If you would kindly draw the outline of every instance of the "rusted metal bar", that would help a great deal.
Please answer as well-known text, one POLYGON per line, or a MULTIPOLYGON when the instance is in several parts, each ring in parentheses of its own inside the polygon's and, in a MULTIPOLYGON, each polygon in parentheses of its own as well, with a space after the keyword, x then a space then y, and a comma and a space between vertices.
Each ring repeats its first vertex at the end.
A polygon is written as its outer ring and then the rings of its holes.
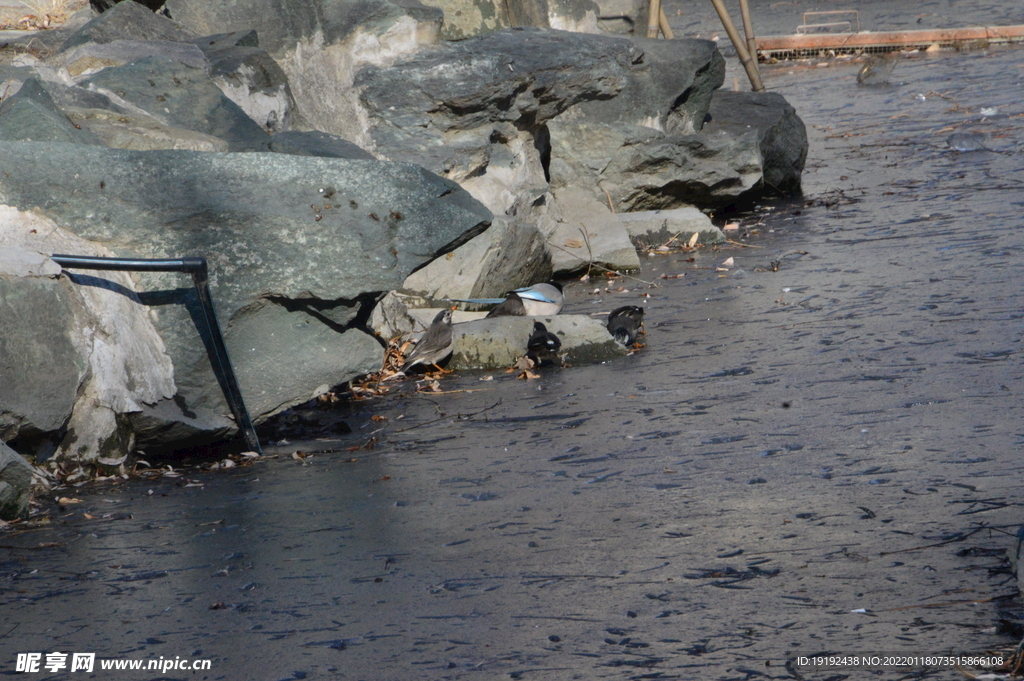
POLYGON ((738 32, 722 0, 711 0, 730 39, 734 46, 751 83, 753 91, 762 93, 765 89, 759 75, 754 57, 747 49, 738 32))
POLYGON ((980 41, 995 43, 1024 42, 1024 25, 991 27, 974 27, 951 29, 932 29, 880 32, 808 34, 777 36, 765 36, 756 39, 757 51, 761 53, 825 50, 840 50, 853 51, 874 48, 920 48, 932 45, 954 45, 958 43, 980 41))

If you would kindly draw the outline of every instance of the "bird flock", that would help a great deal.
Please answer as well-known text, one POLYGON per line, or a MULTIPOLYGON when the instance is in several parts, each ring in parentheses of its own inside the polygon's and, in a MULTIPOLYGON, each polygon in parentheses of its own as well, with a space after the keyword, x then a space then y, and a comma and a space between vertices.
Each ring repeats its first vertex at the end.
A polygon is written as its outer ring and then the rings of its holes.
MULTIPOLYGON (((510 291, 502 298, 449 299, 455 303, 471 303, 495 306, 487 313, 486 318, 505 316, 553 316, 560 312, 564 304, 563 288, 559 283, 546 282, 510 291)), ((456 309, 453 305, 438 312, 430 325, 414 348, 406 357, 400 371, 403 374, 418 366, 428 371, 432 366, 436 371, 444 372, 441 364, 452 354, 455 338, 452 326, 452 313, 456 309)), ((526 365, 519 367, 527 373, 534 367, 551 365, 558 361, 561 342, 557 335, 549 331, 543 323, 535 320, 524 358, 526 365)), ((628 305, 614 309, 608 316, 606 324, 608 331, 616 341, 628 348, 635 347, 639 335, 643 333, 644 309, 638 306, 628 305)))

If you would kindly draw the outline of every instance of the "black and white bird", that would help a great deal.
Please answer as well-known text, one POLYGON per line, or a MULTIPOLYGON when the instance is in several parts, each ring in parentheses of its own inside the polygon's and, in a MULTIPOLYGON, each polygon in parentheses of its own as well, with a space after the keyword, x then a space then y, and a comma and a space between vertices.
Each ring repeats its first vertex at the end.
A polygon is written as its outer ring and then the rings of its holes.
POLYGON ((543 323, 535 320, 532 334, 527 343, 527 355, 534 363, 534 367, 553 363, 557 358, 557 354, 561 347, 561 340, 553 333, 549 332, 543 323))
POLYGON ((628 348, 633 346, 639 334, 643 332, 643 323, 644 311, 641 307, 630 305, 617 308, 609 314, 607 322, 608 331, 616 340, 628 348))
POLYGON ((500 306, 507 302, 508 304, 503 311, 487 316, 517 315, 536 316, 549 316, 557 314, 561 311, 564 301, 562 285, 553 283, 540 283, 512 291, 504 298, 451 299, 456 302, 466 302, 480 304, 492 304, 500 306), (521 303, 522 311, 518 311, 521 303))
POLYGON ((452 325, 452 308, 445 308, 436 315, 431 324, 413 350, 406 359, 401 369, 403 373, 418 364, 425 367, 432 365, 440 371, 438 363, 452 353, 454 342, 454 335, 452 325))

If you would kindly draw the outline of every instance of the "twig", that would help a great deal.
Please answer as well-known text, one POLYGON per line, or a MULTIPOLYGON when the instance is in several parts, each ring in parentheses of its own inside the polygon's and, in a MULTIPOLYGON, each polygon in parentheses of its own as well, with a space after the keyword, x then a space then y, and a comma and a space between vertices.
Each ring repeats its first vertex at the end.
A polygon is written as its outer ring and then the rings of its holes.
POLYGON ((727 243, 747 248, 751 248, 762 249, 766 247, 747 244, 745 244, 731 240, 732 239, 726 239, 727 243))
POLYGON ((588 249, 589 258, 588 263, 588 268, 586 276, 589 280, 590 270, 593 265, 593 254, 588 235, 587 234, 585 228, 581 227, 579 231, 580 231, 584 239, 584 242, 588 249))
POLYGON ((614 214, 616 213, 611 196, 607 189, 602 188, 602 189, 606 195, 610 211, 614 214))
POLYGON ((1019 594, 1009 594, 1011 595, 996 596, 983 599, 973 600, 963 600, 934 603, 911 605, 881 610, 877 612, 886 612, 901 611, 910 609, 923 608, 941 607, 949 605, 968 604, 978 604, 1013 598, 1019 594))

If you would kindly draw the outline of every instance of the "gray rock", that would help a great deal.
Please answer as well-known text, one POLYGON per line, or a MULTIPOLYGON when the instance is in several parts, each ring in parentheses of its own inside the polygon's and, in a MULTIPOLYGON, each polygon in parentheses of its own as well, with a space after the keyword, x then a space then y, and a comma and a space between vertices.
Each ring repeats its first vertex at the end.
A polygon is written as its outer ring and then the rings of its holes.
POLYGON ((68 37, 60 48, 62 52, 87 43, 109 43, 117 40, 170 41, 185 42, 198 37, 175 21, 154 13, 136 2, 121 2, 108 11, 104 12, 68 37))
POLYGON ((685 134, 700 130, 715 93, 725 80, 725 62, 713 41, 692 39, 657 40, 637 37, 631 40, 637 55, 627 83, 619 95, 610 99, 600 99, 579 104, 576 120, 585 123, 611 123, 639 125, 657 130, 685 134))
POLYGON ((615 96, 626 83, 636 54, 631 43, 623 39, 536 29, 514 29, 429 49, 390 68, 366 67, 355 76, 361 104, 366 109, 375 153, 412 161, 460 183, 497 214, 506 213, 526 195, 546 186, 542 153, 546 146, 546 122, 578 102, 615 96))
POLYGON ((22 456, 0 441, 0 519, 8 521, 18 519, 27 519, 29 514, 29 507, 30 489, 32 478, 32 467, 22 456))
POLYGON ((179 150, 225 152, 229 147, 228 142, 212 135, 167 125, 144 113, 130 113, 109 109, 65 107, 64 111, 72 122, 91 132, 107 146, 112 148, 142 151, 170 149, 179 150))
MULTIPOLYGON (((350 368, 317 376, 323 366, 314 362, 314 372, 298 371, 292 362, 271 363, 257 348, 273 334, 284 334, 283 323, 267 300, 293 311, 292 323, 316 340, 326 327, 339 334, 358 327, 382 292, 399 288, 412 270, 474 237, 489 225, 490 213, 456 185, 412 165, 274 154, 213 154, 167 151, 139 152, 53 144, 0 142, 0 166, 18 165, 19 173, 0 177, 0 203, 36 208, 62 226, 123 256, 150 257, 206 256, 211 264, 211 290, 239 379, 259 408, 275 410, 286 403, 275 386, 291 386, 293 372, 305 381, 292 399, 307 400, 324 382, 347 378, 380 360, 382 349, 347 334, 344 344, 359 356, 332 358, 350 368)), ((184 433, 190 423, 209 423, 209 414, 229 413, 185 305, 193 295, 180 275, 143 275, 140 298, 147 306, 174 362, 175 398, 146 413, 147 436, 163 427, 170 433, 179 421, 159 421, 158 416, 177 410, 184 433)), ((256 422, 270 414, 249 408, 256 422)))
POLYGON ((606 32, 616 34, 644 36, 646 32, 648 5, 647 0, 596 0, 599 7, 598 24, 599 28, 606 32))
POLYGON ((709 135, 723 130, 739 138, 753 131, 761 160, 761 181, 763 189, 780 194, 789 194, 799 191, 808 145, 805 125, 784 97, 776 93, 737 92, 722 90, 715 93, 709 112, 709 122, 705 124, 704 131, 709 135))
POLYGON ((628 271, 640 269, 639 257, 626 229, 606 205, 597 199, 587 190, 567 187, 557 190, 550 200, 531 214, 546 238, 554 272, 558 276, 586 270, 591 263, 615 271, 628 271))
MULTIPOLYGON (((47 255, 58 252, 105 256, 111 253, 65 230, 44 217, 0 205, 0 277, 0 304, 5 319, 31 320, 32 322, 0 325, 0 382, 0 439, 16 444, 21 452, 52 452, 54 440, 59 442, 55 459, 94 463, 105 457, 121 458, 132 446, 133 434, 123 415, 175 395, 173 368, 147 310, 141 304, 128 274, 111 272, 99 277, 86 275, 64 276, 47 255)), ((90 148, 56 143, 69 155, 90 148)), ((30 146, 47 146, 40 143, 24 143, 30 146)))
POLYGON ((546 11, 541 19, 539 13, 530 16, 529 11, 537 9, 535 2, 525 2, 507 3, 503 0, 422 0, 424 4, 438 9, 444 12, 444 22, 441 29, 441 39, 448 41, 455 41, 475 37, 516 25, 546 26, 546 11), (510 19, 517 20, 516 24, 510 23, 510 19), (512 17, 508 16, 511 11, 515 13, 512 17))
POLYGON ((604 361, 627 354, 627 350, 613 339, 601 321, 584 315, 556 315, 549 317, 498 317, 461 323, 454 326, 455 342, 452 357, 447 368, 460 370, 509 368, 526 353, 526 346, 533 329, 533 323, 535 319, 544 323, 549 332, 556 334, 562 343, 560 353, 568 364, 604 361))
POLYGON ((269 138, 265 131, 236 104, 225 96, 204 71, 159 57, 147 57, 124 66, 107 68, 83 81, 80 85, 101 93, 122 106, 136 107, 169 126, 189 129, 224 139, 232 151, 267 150, 269 138))
POLYGON ((206 53, 219 51, 237 47, 260 47, 257 30, 248 29, 210 35, 200 37, 193 40, 196 45, 206 53))
POLYGON ((37 79, 33 78, 25 81, 13 96, 8 97, 0 103, 0 140, 43 141, 93 145, 103 145, 102 141, 88 130, 78 129, 56 105, 53 100, 37 79))
MULTIPOLYGON (((296 115, 296 105, 284 71, 266 51, 258 47, 242 46, 214 49, 207 46, 204 50, 211 64, 211 76, 215 84, 251 118, 270 132, 288 130, 293 126, 296 115)), ((201 47, 204 41, 198 41, 201 47)))
MULTIPOLYGON (((799 172, 806 154, 806 141, 802 124, 796 116, 778 108, 776 124, 765 127, 708 123, 701 132, 690 135, 666 135, 656 130, 639 126, 594 123, 580 125, 568 120, 550 125, 552 140, 551 185, 595 186, 609 194, 618 212, 665 209, 683 206, 720 207, 769 193, 794 191, 799 185, 799 172)), ((739 109, 738 117, 746 110, 755 121, 753 110, 739 109)), ((781 96, 771 95, 774 102, 784 101, 781 96)))
POLYGON ((122 66, 142 58, 156 56, 209 72, 210 64, 202 50, 193 43, 155 40, 114 40, 106 43, 87 42, 54 55, 48 62, 63 66, 73 78, 78 79, 112 66, 122 66))
POLYGON ((698 243, 708 245, 725 243, 726 239, 723 231, 711 223, 710 218, 698 209, 690 207, 668 210, 644 211, 616 214, 616 216, 625 228, 632 242, 639 248, 653 248, 673 238, 677 243, 688 243, 694 233, 699 234, 698 243))
POLYGON ((323 44, 340 43, 360 31, 381 35, 402 20, 410 19, 415 22, 434 23, 439 28, 443 18, 442 12, 414 1, 366 0, 357 3, 350 0, 316 0, 304 2, 289 0, 249 0, 243 3, 227 0, 168 0, 166 6, 173 18, 197 33, 206 34, 215 31, 244 31, 252 29, 258 33, 260 45, 276 57, 294 48, 297 43, 312 41, 318 34, 323 44))
POLYGON ((375 160, 374 156, 357 145, 337 136, 317 131, 288 131, 272 134, 269 151, 302 156, 317 156, 331 158, 341 158, 375 160))
POLYGON ((534 226, 510 219, 495 217, 489 229, 449 254, 432 262, 410 275, 403 284, 402 291, 432 301, 441 301, 445 299, 501 297, 510 290, 548 280, 552 277, 551 258, 546 248, 545 238, 534 226))
POLYGON ((382 345, 370 335, 359 329, 324 322, 322 312, 308 302, 261 299, 231 324, 225 334, 225 341, 234 364, 245 369, 239 372, 239 382, 249 412, 259 415, 272 414, 314 398, 351 378, 380 370, 383 358, 382 345), (277 379, 271 383, 264 379, 267 374, 274 374, 277 379))

